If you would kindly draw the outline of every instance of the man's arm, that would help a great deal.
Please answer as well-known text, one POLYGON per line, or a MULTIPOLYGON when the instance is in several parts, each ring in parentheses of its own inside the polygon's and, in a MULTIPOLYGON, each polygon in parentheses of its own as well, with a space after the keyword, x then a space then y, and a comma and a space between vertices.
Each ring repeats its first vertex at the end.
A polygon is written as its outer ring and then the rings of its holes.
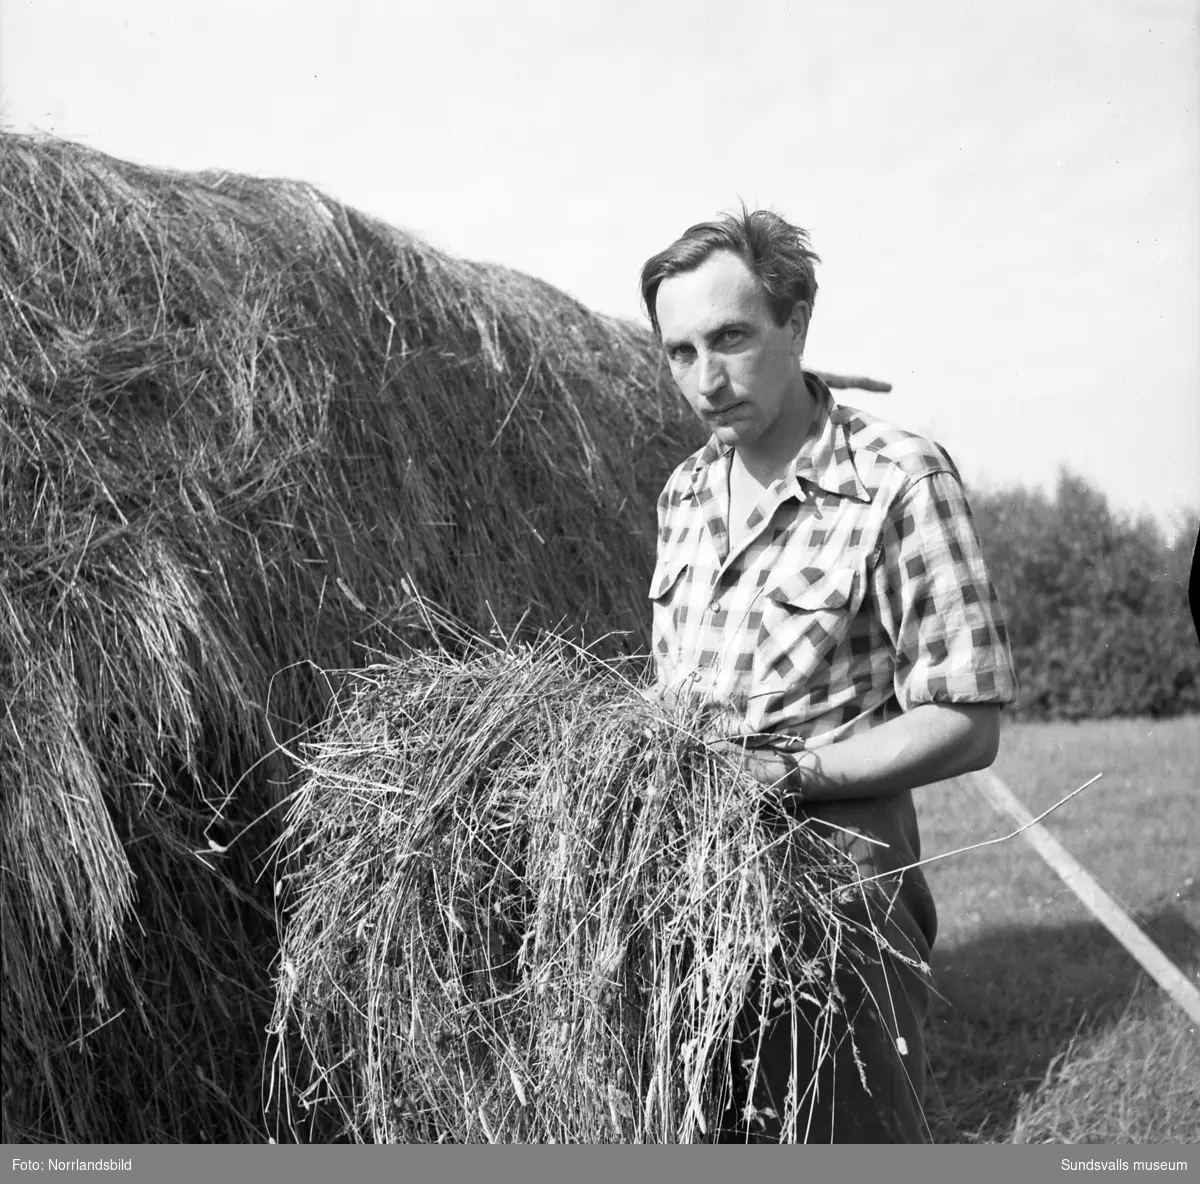
POLYGON ((868 731, 825 746, 788 755, 772 749, 746 749, 735 741, 720 741, 713 747, 733 757, 761 782, 803 803, 891 796, 908 790, 988 767, 995 759, 999 743, 1000 707, 992 704, 962 705, 924 703, 868 731))
POLYGON ((897 666, 896 691, 901 713, 882 725, 791 757, 765 749, 746 753, 746 764, 758 778, 810 802, 888 796, 989 766, 995 758, 999 742, 1000 705, 1016 695, 1004 624, 958 476, 947 470, 913 481, 891 508, 888 524, 881 536, 877 606, 897 666))

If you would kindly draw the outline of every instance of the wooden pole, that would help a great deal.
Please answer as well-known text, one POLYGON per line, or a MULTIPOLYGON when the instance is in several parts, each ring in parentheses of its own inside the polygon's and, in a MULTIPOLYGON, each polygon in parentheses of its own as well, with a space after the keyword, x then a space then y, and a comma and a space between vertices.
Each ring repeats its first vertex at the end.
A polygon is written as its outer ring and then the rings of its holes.
POLYGON ((832 389, 856 389, 880 393, 887 393, 891 391, 892 387, 890 383, 861 376, 845 376, 818 370, 811 370, 810 372, 820 378, 832 389))
POLYGON ((1021 834, 1086 907, 1133 956, 1195 1023, 1200 1024, 1200 991, 1143 932, 1120 904, 1103 889, 1100 885, 1032 815, 999 777, 989 770, 967 775, 976 787, 995 808, 1015 821, 1023 828, 1021 834))

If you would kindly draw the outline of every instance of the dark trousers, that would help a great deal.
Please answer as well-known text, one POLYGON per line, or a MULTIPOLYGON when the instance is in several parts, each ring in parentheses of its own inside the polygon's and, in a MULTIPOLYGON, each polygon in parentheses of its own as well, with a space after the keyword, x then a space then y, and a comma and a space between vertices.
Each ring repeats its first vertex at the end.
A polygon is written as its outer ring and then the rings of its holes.
POLYGON ((871 922, 906 957, 927 967, 929 947, 920 925, 883 891, 872 885, 862 900, 846 909, 848 947, 841 954, 835 980, 842 998, 833 1012, 826 1004, 801 1002, 795 1011, 777 998, 769 1008, 765 1031, 760 1035, 760 1003, 748 1005, 740 1021, 731 1070, 732 1096, 719 1137, 720 1142, 899 1143, 930 1141, 922 1107, 926 1070, 923 1030, 931 986, 928 971, 882 951, 867 931, 871 922), (794 1078, 798 1096, 789 1108, 789 1077, 794 1078), (784 1122, 794 1112, 795 1126, 784 1122))

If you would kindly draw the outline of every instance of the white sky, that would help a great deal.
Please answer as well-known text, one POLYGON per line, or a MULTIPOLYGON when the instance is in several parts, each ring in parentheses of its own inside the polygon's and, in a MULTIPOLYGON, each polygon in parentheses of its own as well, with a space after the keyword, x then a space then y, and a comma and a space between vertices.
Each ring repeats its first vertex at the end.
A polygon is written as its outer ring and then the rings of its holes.
POLYGON ((0 0, 0 121, 11 130, 52 132, 143 163, 185 168, 215 167, 302 178, 458 254, 506 263, 546 278, 599 310, 638 317, 636 278, 642 261, 689 225, 745 198, 806 225, 824 262, 807 356, 812 366, 881 377, 896 384, 891 396, 848 393, 847 400, 940 439, 973 482, 1050 484, 1060 463, 1097 481, 1120 509, 1167 516, 1200 500, 1200 0, 988 0, 849 0, 787 4, 781 0, 610 0, 428 0, 421 5, 372 0, 0 0))

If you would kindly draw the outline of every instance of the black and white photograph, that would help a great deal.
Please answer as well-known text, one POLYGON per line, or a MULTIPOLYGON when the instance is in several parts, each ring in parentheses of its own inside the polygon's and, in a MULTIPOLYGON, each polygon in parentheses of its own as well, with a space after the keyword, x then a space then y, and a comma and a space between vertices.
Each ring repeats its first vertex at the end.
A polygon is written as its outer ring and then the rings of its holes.
POLYGON ((138 1173, 141 1145, 924 1144, 976 1149, 1057 1144, 1051 1174, 1189 1174, 1200 1139, 1200 635, 1194 614, 1200 510, 1200 6, 1190 0, 795 2, 470 0, 0 0, 0 1141, 15 1148, 11 1177, 138 1173), (66 1144, 126 1150, 113 1160, 63 1155, 66 1144))

